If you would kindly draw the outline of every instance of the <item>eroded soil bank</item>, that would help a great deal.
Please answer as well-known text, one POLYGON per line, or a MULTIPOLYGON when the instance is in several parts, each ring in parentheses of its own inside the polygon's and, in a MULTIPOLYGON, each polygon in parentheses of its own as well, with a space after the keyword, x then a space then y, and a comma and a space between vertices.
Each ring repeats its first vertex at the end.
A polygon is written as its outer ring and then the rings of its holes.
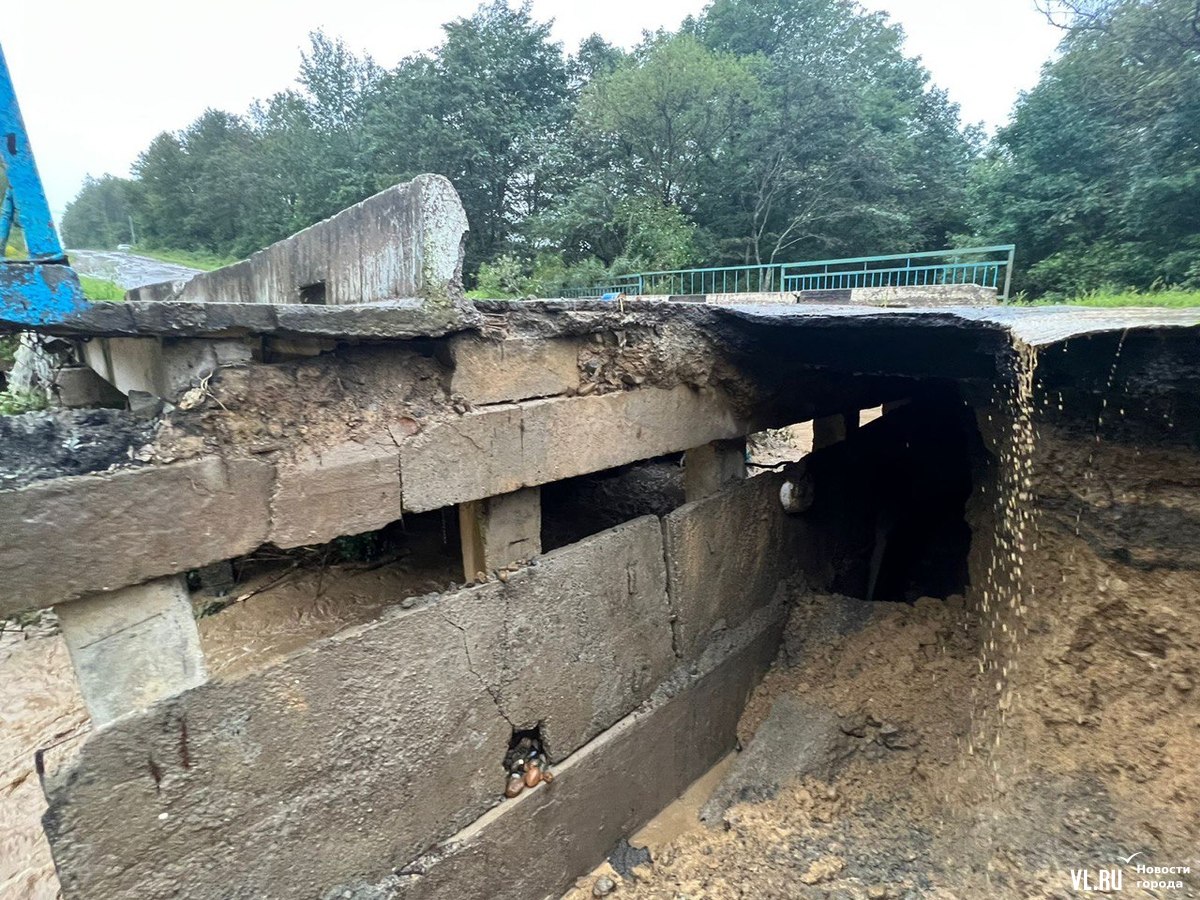
POLYGON ((1101 870, 1120 871, 1123 896, 1200 897, 1200 688, 1200 643, 1195 622, 1200 609, 1200 550, 1195 542, 1200 473, 1192 450, 1091 440, 1042 422, 1031 470, 1036 513, 1017 553, 1020 581, 1015 609, 995 602, 996 581, 984 577, 990 554, 984 546, 973 550, 972 587, 965 597, 876 604, 810 591, 798 597, 779 660, 755 693, 740 724, 743 751, 690 830, 660 850, 653 862, 616 877, 618 896, 644 898, 806 897, 885 898, 1076 897, 1098 886, 1101 870), (1191 868, 1192 873, 1139 874, 1136 865, 1191 868))

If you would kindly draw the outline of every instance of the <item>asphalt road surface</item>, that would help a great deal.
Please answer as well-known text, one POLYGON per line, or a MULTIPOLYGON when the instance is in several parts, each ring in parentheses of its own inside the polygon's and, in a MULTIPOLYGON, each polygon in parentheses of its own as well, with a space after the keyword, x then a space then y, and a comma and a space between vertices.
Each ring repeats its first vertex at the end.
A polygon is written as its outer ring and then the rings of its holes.
POLYGON ((201 271, 189 267, 160 261, 119 251, 69 250, 68 255, 71 264, 78 274, 99 278, 114 282, 126 290, 158 282, 189 279, 201 271))

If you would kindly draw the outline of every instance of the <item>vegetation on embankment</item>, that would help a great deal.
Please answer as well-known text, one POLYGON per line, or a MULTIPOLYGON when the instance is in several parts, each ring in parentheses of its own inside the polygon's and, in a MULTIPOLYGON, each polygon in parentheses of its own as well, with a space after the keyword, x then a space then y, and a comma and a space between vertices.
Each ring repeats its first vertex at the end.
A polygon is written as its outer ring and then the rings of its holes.
POLYGON ((1090 307, 1144 307, 1179 308, 1200 307, 1200 290, 1192 290, 1168 288, 1149 291, 1102 289, 1066 299, 1046 299, 1031 301, 1020 297, 1016 302, 1042 306, 1047 305, 1064 305, 1090 307))
POLYGON ((47 408, 48 404, 46 398, 38 393, 6 389, 0 391, 0 416, 18 415, 47 408))
POLYGON ((130 252, 136 255, 154 259, 162 262, 180 265, 204 271, 209 271, 226 266, 238 261, 239 257, 217 254, 205 251, 192 251, 186 250, 151 248, 136 244, 130 252))
POLYGON ((96 302, 122 302, 125 298, 126 290, 115 283, 104 279, 82 275, 79 278, 86 299, 96 302))

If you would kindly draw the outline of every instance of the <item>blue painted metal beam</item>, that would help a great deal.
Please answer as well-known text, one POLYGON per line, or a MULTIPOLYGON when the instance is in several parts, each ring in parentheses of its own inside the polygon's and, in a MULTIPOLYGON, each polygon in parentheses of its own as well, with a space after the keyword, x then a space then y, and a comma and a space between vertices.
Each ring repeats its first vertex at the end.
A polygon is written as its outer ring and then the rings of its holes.
POLYGON ((0 155, 9 184, 2 210, 4 242, 0 246, 0 322, 10 327, 23 324, 38 325, 59 321, 84 307, 86 303, 77 275, 69 265, 55 229, 2 48, 0 48, 0 155), (3 258, 9 228, 15 219, 22 228, 29 259, 9 261, 3 258))
POLYGON ((76 274, 68 265, 36 264, 20 261, 0 265, 0 330, 21 330, 20 326, 46 325, 61 322, 87 305, 76 274))

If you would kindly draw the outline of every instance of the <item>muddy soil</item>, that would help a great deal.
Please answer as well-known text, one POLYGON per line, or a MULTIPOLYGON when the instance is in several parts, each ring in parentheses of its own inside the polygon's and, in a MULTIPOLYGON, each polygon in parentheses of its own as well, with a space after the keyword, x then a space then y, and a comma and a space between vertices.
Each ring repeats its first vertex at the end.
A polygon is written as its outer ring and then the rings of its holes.
POLYGON ((53 900, 60 895, 48 844, 40 827, 40 818, 46 802, 35 770, 33 755, 40 748, 58 745, 57 750, 76 745, 91 727, 78 690, 65 645, 50 614, 20 627, 10 621, 0 623, 0 749, 0 897, 4 900, 53 900))

